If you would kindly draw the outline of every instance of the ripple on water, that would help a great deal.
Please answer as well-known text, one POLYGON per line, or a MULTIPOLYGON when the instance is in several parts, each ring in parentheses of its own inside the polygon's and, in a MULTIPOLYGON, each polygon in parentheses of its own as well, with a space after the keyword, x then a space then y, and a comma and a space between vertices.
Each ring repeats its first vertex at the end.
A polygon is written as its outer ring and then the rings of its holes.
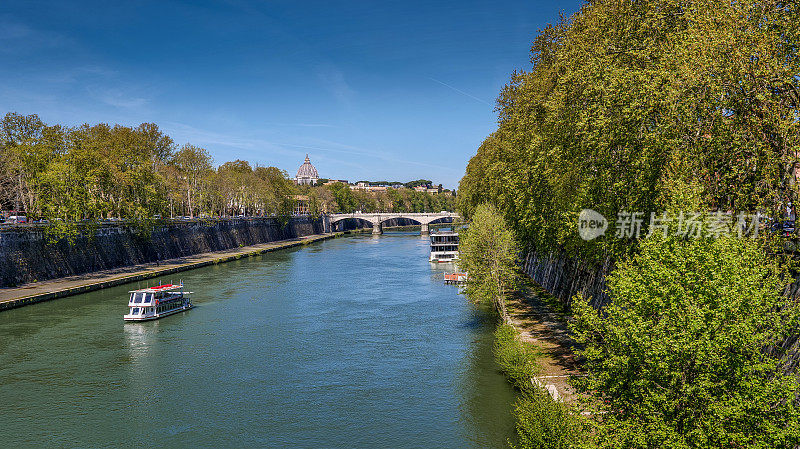
POLYGON ((154 322, 122 324, 127 292, 134 286, 123 286, 0 313, 0 403, 4 404, 4 444, 109 447, 157 442, 166 447, 348 447, 436 448, 503 447, 514 431, 510 410, 515 394, 495 368, 491 355, 493 321, 437 278, 444 268, 427 263, 427 241, 411 234, 344 238, 183 273, 179 276, 194 293, 195 309, 154 322))

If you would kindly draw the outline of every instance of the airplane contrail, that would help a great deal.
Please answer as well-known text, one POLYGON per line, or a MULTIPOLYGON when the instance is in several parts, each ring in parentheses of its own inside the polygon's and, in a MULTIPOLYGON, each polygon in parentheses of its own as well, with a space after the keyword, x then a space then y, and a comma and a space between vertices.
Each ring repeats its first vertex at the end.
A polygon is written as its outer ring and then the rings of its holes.
POLYGON ((463 91, 448 84, 431 77, 427 78, 431 80, 451 89, 455 91, 473 99, 489 106, 493 105, 489 103, 488 102, 463 91))

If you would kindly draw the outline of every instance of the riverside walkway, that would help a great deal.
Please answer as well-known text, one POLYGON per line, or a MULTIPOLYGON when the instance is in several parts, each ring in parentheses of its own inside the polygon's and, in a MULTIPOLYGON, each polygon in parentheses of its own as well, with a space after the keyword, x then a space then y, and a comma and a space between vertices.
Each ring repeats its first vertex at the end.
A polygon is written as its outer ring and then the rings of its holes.
POLYGON ((526 279, 520 289, 508 302, 509 322, 519 330, 521 339, 534 347, 538 354, 537 361, 541 368, 541 372, 532 381, 545 389, 556 399, 573 404, 577 399, 575 390, 568 382, 569 377, 580 375, 578 360, 574 352, 576 344, 572 338, 563 317, 556 313, 542 297, 548 294, 532 281, 526 279), (553 394, 553 389, 557 391, 557 396, 553 394))
POLYGON ((149 263, 123 267, 27 284, 11 288, 0 288, 0 311, 49 300, 158 277, 193 269, 259 255, 268 252, 302 245, 343 235, 344 233, 314 235, 214 252, 203 253, 195 255, 149 263))

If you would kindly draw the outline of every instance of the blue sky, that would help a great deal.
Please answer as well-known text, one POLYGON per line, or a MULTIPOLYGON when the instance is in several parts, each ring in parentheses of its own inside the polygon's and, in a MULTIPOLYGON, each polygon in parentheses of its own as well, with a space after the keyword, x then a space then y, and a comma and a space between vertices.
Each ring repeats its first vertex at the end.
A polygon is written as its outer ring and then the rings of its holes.
POLYGON ((514 70, 529 67, 529 47, 539 28, 557 20, 560 12, 571 14, 580 7, 580 1, 515 1, 511 2, 429 1, 232 1, 204 2, 140 1, 13 1, 0 2, 0 112, 37 113, 48 123, 72 125, 103 122, 130 125, 153 121, 180 144, 188 142, 207 148, 217 164, 236 159, 280 167, 293 175, 307 152, 323 177, 353 180, 408 180, 424 178, 455 188, 478 144, 497 127, 493 101, 514 70))

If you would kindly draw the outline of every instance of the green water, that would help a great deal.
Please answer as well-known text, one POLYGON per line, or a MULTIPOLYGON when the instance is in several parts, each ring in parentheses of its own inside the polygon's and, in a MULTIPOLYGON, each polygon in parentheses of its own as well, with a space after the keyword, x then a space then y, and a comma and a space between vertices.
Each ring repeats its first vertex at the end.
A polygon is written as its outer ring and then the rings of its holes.
POLYGON ((263 256, 182 273, 163 282, 182 280, 194 294, 195 309, 150 323, 123 323, 127 294, 136 284, 95 292, 0 313, 0 410, 2 447, 117 447, 126 445, 162 447, 431 448, 502 448, 513 433, 511 407, 515 394, 496 369, 491 356, 493 321, 441 281, 441 271, 427 262, 427 240, 408 234, 387 234, 381 237, 359 236, 331 240, 296 249, 274 252, 263 256))

